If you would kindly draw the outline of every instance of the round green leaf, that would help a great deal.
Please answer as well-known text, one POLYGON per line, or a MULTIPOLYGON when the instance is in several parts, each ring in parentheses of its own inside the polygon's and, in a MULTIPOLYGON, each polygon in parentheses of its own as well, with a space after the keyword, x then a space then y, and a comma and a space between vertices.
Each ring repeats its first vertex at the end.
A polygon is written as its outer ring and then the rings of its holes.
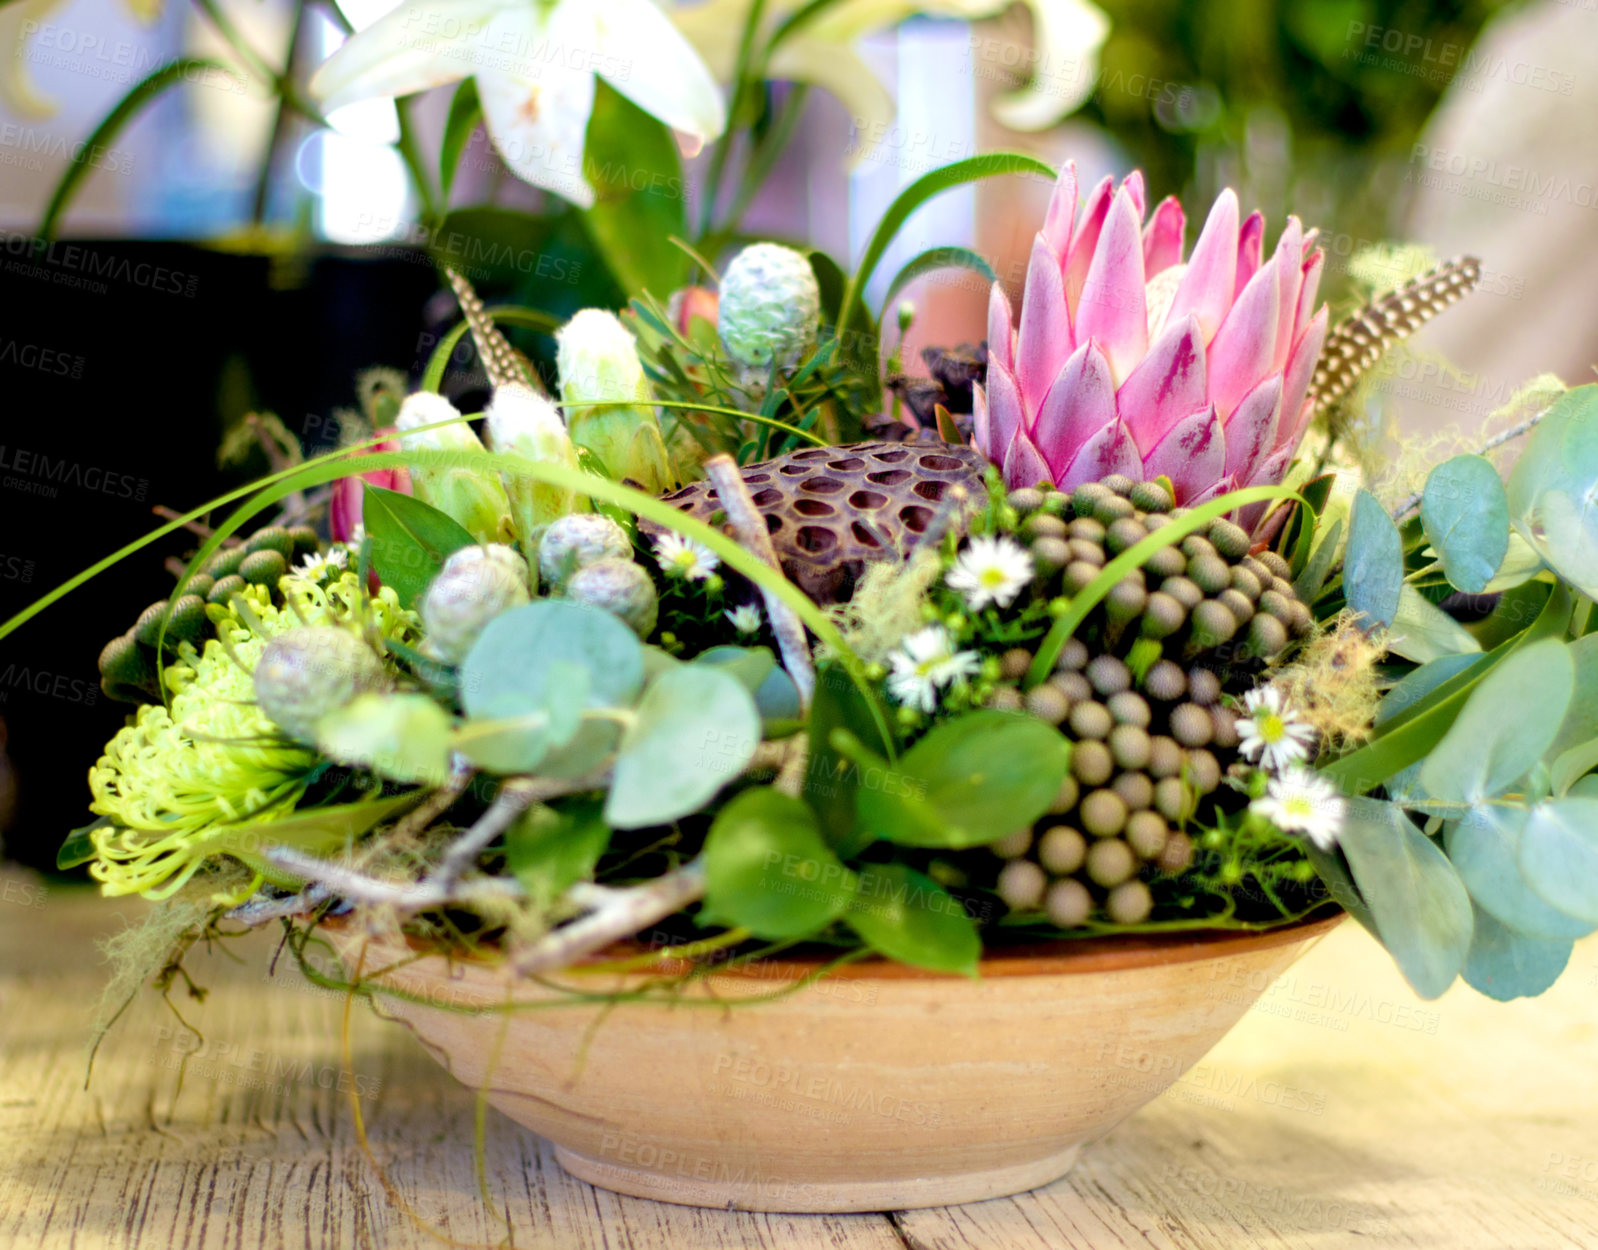
POLYGON ((706 872, 705 921, 748 928, 755 936, 772 941, 801 938, 819 933, 846 910, 854 896, 855 878, 822 838, 814 813, 802 802, 766 787, 748 790, 731 800, 713 822, 702 853, 706 872))
POLYGON ((1509 478, 1507 493, 1511 521, 1519 535, 1563 578, 1590 596, 1598 594, 1598 386, 1589 384, 1564 393, 1534 430, 1509 478))
POLYGON ((933 880, 901 863, 868 864, 860 869, 854 897, 845 916, 846 921, 876 952, 906 964, 975 976, 981 953, 981 937, 963 905, 933 880))
POLYGON ((687 664, 663 672, 650 684, 637 708, 636 719, 622 735, 605 816, 615 828, 633 828, 666 823, 697 811, 725 784, 740 775, 763 738, 760 720, 751 695, 737 678, 712 667, 687 664))
POLYGON ((1568 963, 1574 945, 1569 939, 1547 938, 1520 932, 1503 924, 1490 913, 1478 907, 1475 912, 1472 944, 1463 972, 1465 981, 1478 991, 1498 1001, 1539 995, 1553 985, 1568 963))
POLYGON ((1448 854, 1475 903, 1509 927, 1527 934, 1551 938, 1572 939, 1590 932, 1593 926, 1547 904, 1525 881, 1518 866, 1522 835, 1531 812, 1524 808, 1483 805, 1449 828, 1446 838, 1448 854))
POLYGON ((1406 581, 1401 588, 1398 607, 1391 624, 1388 649, 1394 653, 1421 664, 1443 657, 1465 654, 1478 656, 1482 650, 1481 643, 1457 621, 1428 600, 1406 581))
POLYGON ((1569 796, 1538 805, 1532 811, 1520 840, 1519 869, 1532 890, 1558 910, 1598 926, 1598 798, 1569 796))
POLYGON ((503 613, 489 623, 467 657, 460 671, 460 696, 467 713, 474 718, 509 718, 543 710, 560 701, 569 687, 569 668, 578 668, 587 672, 586 707, 623 708, 632 706, 643 683, 643 651, 634 632, 613 615, 601 609, 564 600, 550 599, 530 603, 503 613))
POLYGON ((316 725, 317 746, 328 756, 343 763, 365 768, 391 780, 439 787, 448 779, 451 753, 451 723, 449 715, 428 696, 416 693, 393 694, 366 693, 321 718, 316 725))
POLYGON ((1507 551, 1510 530, 1507 495, 1496 468, 1481 455, 1458 455, 1433 468, 1426 481, 1419 515, 1426 537, 1438 554, 1450 583, 1464 593, 1481 593, 1496 574, 1507 551))
POLYGON ((1352 506, 1349 536, 1345 554, 1343 582, 1346 603, 1350 609, 1365 616, 1368 624, 1389 625, 1397 612, 1404 575, 1402 540, 1391 518, 1374 497, 1362 489, 1357 492, 1352 506))

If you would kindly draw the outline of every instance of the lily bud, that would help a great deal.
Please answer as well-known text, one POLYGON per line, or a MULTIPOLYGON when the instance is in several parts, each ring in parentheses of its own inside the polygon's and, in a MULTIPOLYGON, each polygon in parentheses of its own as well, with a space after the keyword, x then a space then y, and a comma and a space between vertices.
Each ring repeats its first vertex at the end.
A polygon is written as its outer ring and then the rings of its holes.
POLYGON ((614 314, 601 309, 584 309, 557 333, 557 361, 567 425, 573 442, 594 454, 616 480, 630 479, 655 495, 675 483, 654 406, 655 400, 632 337, 614 314))
MULTIPOLYGON (((375 470, 339 479, 333 483, 329 513, 331 539, 336 542, 349 542, 362 522, 364 499, 364 483, 406 494, 413 493, 409 471, 402 467, 389 470, 375 470)), ((360 456, 399 451, 401 446, 393 437, 386 437, 384 441, 356 454, 360 456)), ((391 427, 377 429, 376 434, 391 435, 396 432, 391 427)))
POLYGON ((486 449, 466 422, 429 430, 420 428, 461 415, 443 396, 420 391, 406 398, 395 421, 402 448, 407 451, 437 451, 455 453, 461 463, 446 466, 417 466, 410 469, 414 496, 450 516, 482 543, 492 543, 515 536, 509 499, 498 475, 486 464, 475 467, 469 462, 472 456, 486 456, 486 449))
MULTIPOLYGON (((494 451, 516 454, 538 462, 578 469, 578 455, 556 408, 547 398, 519 384, 498 387, 486 412, 489 441, 494 451)), ((536 551, 544 528, 563 516, 588 510, 589 501, 574 490, 548 485, 504 471, 501 475, 509 498, 522 548, 529 553, 536 551)))
POLYGON ((360 694, 382 688, 388 681, 381 660, 363 640, 348 630, 326 625, 296 627, 272 639, 263 649, 253 675, 256 698, 261 711, 289 735, 304 742, 314 742, 316 722, 323 716, 341 707, 360 694))

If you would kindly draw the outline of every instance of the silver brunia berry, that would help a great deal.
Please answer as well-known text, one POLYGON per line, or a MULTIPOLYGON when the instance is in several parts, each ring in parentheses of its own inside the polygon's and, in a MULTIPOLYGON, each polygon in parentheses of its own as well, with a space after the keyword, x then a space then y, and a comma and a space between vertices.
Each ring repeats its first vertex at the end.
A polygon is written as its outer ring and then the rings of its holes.
POLYGON ((316 722, 328 713, 342 707, 358 695, 387 685, 387 677, 380 658, 358 635, 330 624, 297 627, 275 637, 264 647, 253 676, 256 698, 260 709, 288 734, 301 741, 314 742, 316 722))
POLYGON ((521 556, 507 545, 493 544, 461 548, 450 555, 428 588, 419 607, 430 651, 450 663, 461 664, 489 622, 506 610, 529 603, 528 566, 521 556))
POLYGON ((650 574, 630 559, 606 558, 586 565, 573 574, 566 586, 566 595, 573 601, 604 609, 617 616, 641 638, 647 638, 655 627, 658 613, 658 595, 650 574))
POLYGON ((551 590, 559 590, 578 569, 602 559, 612 558, 631 559, 632 543, 623 528, 608 517, 597 513, 575 513, 557 519, 548 526, 539 544, 538 560, 541 579, 551 590))

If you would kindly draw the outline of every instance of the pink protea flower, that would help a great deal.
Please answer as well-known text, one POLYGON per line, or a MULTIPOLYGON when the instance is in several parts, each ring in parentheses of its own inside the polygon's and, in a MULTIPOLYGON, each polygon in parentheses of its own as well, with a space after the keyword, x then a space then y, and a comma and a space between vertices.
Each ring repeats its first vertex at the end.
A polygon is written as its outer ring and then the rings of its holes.
POLYGON ((1030 256, 1018 327, 1013 327, 1010 303, 997 282, 991 292, 988 333, 990 358, 986 386, 975 391, 974 442, 1016 487, 1048 479, 1065 489, 1116 473, 1147 481, 1163 475, 1174 484, 1178 504, 1192 504, 1239 487, 1279 482, 1302 436, 1309 410, 1306 395, 1326 331, 1327 309, 1313 310, 1325 258, 1291 216, 1270 259, 1262 260, 1264 220, 1257 211, 1240 223, 1237 197, 1229 188, 1217 198, 1187 263, 1182 262, 1185 218, 1175 198, 1166 198, 1144 226, 1145 196, 1141 172, 1132 172, 1116 190, 1108 176, 1094 189, 1078 217, 1076 170, 1065 164, 1030 256))
MULTIPOLYGON (((369 482, 378 487, 408 494, 412 493, 409 471, 403 468, 388 470, 376 470, 334 481, 329 512, 330 535, 334 542, 348 542, 355 534, 362 521, 364 483, 369 482)), ((366 455, 399 451, 400 447, 393 426, 374 431, 385 440, 357 454, 366 455)))

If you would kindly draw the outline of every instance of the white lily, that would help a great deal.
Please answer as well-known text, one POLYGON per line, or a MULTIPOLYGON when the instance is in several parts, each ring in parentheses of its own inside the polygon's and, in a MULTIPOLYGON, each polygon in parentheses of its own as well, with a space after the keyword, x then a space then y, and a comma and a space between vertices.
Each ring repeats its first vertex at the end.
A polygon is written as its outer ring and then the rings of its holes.
POLYGON ((368 98, 404 96, 470 77, 475 80, 488 133, 509 167, 523 179, 589 208, 595 196, 582 168, 585 136, 593 106, 596 76, 697 146, 720 135, 726 123, 725 106, 715 82, 691 45, 651 0, 408 0, 349 39, 313 76, 309 88, 326 112, 368 98))
MULTIPOLYGON (((895 115, 894 99, 853 47, 865 35, 894 26, 916 13, 972 21, 1004 12, 1016 0, 840 0, 803 24, 780 44, 765 69, 770 79, 811 83, 825 88, 847 107, 862 135, 857 149, 864 156, 895 115)), ((1109 18, 1089 0, 1024 0, 1032 12, 1034 31, 1031 83, 994 101, 993 112, 999 122, 1012 130, 1033 131, 1048 127, 1086 102, 1096 84, 1098 52, 1110 32, 1109 18)), ((739 41, 752 0, 713 0, 685 5, 678 0, 671 16, 720 80, 729 81, 735 72, 739 41)), ((802 5, 803 0, 768 0, 764 12, 765 37, 802 5)), ((973 43, 973 72, 982 73, 982 49, 973 43)), ((1015 67, 1010 58, 1002 56, 997 71, 1015 67)))

